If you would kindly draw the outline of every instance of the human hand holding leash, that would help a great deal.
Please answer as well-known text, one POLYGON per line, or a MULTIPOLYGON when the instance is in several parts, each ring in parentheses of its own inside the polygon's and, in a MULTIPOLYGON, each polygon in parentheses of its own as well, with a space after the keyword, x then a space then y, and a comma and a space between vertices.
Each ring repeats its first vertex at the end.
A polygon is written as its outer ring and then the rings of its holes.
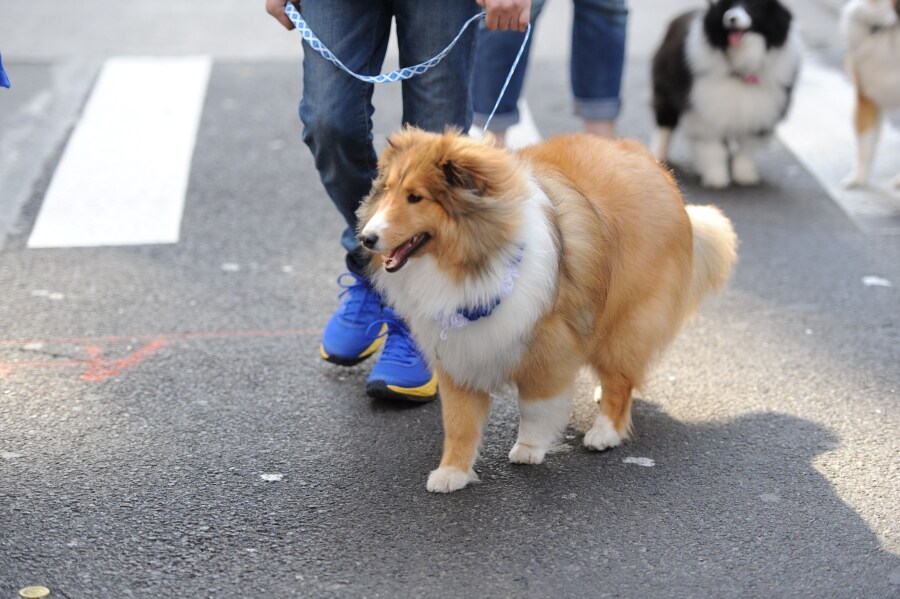
POLYGON ((486 26, 488 30, 513 31, 525 32, 530 20, 531 0, 477 0, 477 4, 486 9, 486 26))
MULTIPOLYGON (((295 28, 294 24, 288 18, 285 14, 285 7, 288 0, 265 0, 266 11, 283 25, 286 29, 291 30, 295 28)), ((301 0, 291 0, 291 2, 298 11, 301 11, 301 0)))

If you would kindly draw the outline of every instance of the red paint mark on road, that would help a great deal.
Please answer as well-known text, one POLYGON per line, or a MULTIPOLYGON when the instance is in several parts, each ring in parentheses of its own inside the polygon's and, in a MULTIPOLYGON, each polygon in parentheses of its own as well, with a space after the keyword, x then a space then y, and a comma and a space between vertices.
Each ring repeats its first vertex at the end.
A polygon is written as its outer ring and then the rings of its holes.
POLYGON ((160 340, 166 341, 179 340, 199 340, 245 338, 287 337, 298 336, 312 336, 321 334, 321 329, 285 329, 268 331, 262 330, 210 332, 194 332, 107 336, 39 339, 0 339, 0 346, 22 346, 30 344, 58 345, 65 344, 98 344, 160 340))
POLYGON ((16 372, 21 370, 38 369, 56 367, 67 367, 82 366, 88 363, 86 360, 69 359, 60 359, 62 360, 44 361, 18 362, 0 362, 0 378, 10 376, 16 372))
POLYGON ((67 345, 79 345, 87 354, 87 359, 81 359, 66 357, 49 360, 24 362, 18 361, 6 362, 0 361, 0 378, 5 378, 24 370, 77 367, 84 368, 81 380, 92 382, 101 382, 117 376, 123 372, 139 364, 147 357, 174 341, 190 341, 293 337, 317 336, 321 334, 321 329, 286 329, 267 331, 261 330, 210 332, 176 333, 151 335, 114 336, 46 339, 0 340, 0 348, 24 349, 31 344, 41 347, 67 345), (137 342, 146 342, 143 346, 122 358, 108 360, 104 355, 104 347, 137 342))
POLYGON ((138 364, 146 357, 162 348, 166 344, 163 340, 157 339, 140 348, 122 359, 108 361, 104 359, 102 348, 95 346, 89 346, 84 349, 88 354, 88 369, 80 378, 85 381, 100 382, 116 376, 125 370, 138 364))

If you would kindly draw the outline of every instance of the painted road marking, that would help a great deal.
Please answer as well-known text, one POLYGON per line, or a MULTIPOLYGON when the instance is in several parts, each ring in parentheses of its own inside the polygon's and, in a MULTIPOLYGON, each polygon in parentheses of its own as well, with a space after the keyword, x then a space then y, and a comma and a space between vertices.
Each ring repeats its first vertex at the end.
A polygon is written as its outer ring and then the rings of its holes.
POLYGON ((884 234, 900 234, 900 191, 890 188, 892 178, 900 171, 900 133, 885 122, 874 164, 870 188, 846 190, 840 182, 850 172, 856 145, 852 125, 856 92, 846 77, 841 73, 820 63, 810 56, 806 58, 794 96, 788 119, 779 127, 778 134, 781 140, 798 158, 842 209, 865 231, 884 234))
POLYGON ((211 69, 211 59, 205 57, 148 58, 119 56, 105 63, 82 116, 69 141, 50 184, 28 244, 31 248, 105 246, 171 243, 178 241, 185 196, 195 142, 211 69))
POLYGON ((156 339, 146 344, 122 358, 116 359, 106 359, 103 349, 97 346, 90 346, 83 348, 87 356, 85 359, 69 358, 40 361, 0 361, 0 378, 8 377, 23 371, 52 368, 72 368, 76 367, 82 369, 81 380, 89 382, 101 382, 117 376, 142 362, 145 358, 161 349, 167 344, 163 339, 156 339))
POLYGON ((272 338, 321 336, 321 329, 284 329, 280 330, 261 330, 179 333, 145 335, 42 339, 12 339, 0 340, 0 380, 26 371, 65 368, 78 368, 82 372, 80 379, 87 382, 101 382, 116 377, 139 364, 146 358, 173 342, 272 338), (85 358, 70 357, 61 352, 51 352, 49 349, 74 345, 85 354, 85 358), (128 354, 121 358, 107 358, 105 349, 128 343, 128 354), (21 360, 22 351, 29 353, 41 352, 52 358, 44 360, 21 360), (3 352, 15 354, 13 359, 2 359, 3 352), (131 345, 143 342, 136 350, 131 351, 131 345))

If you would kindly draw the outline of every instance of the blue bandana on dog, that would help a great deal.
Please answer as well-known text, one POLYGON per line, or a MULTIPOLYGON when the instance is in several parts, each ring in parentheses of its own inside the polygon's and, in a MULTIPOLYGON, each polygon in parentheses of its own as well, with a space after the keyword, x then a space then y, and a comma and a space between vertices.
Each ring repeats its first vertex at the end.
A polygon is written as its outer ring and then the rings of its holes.
POLYGON ((9 88, 11 84, 10 83, 8 76, 7 76, 2 64, 2 57, 0 57, 0 86, 4 87, 9 88))

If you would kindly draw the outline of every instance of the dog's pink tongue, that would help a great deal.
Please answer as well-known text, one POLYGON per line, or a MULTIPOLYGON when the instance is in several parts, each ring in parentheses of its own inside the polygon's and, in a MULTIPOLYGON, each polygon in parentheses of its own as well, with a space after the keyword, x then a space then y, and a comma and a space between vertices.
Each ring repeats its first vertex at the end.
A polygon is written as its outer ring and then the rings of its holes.
POLYGON ((730 31, 728 34, 728 42, 730 46, 735 46, 739 44, 742 40, 745 34, 745 31, 730 31))
POLYGON ((400 246, 389 252, 384 261, 385 267, 391 269, 398 267, 406 258, 412 249, 413 244, 413 240, 409 240, 400 246))

